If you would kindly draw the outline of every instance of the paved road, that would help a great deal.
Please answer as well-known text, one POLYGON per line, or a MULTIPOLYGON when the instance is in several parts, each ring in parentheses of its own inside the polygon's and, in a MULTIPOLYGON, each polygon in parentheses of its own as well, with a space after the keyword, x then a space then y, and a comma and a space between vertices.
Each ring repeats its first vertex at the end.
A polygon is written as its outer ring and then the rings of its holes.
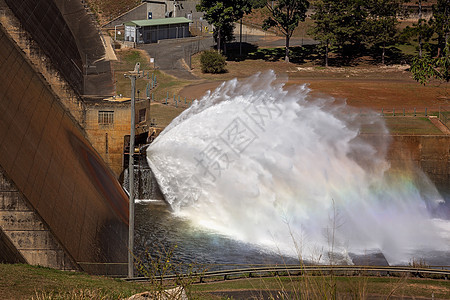
POLYGON ((182 79, 194 80, 198 78, 191 74, 187 69, 190 64, 190 56, 198 52, 208 49, 214 45, 213 41, 211 37, 193 37, 191 38, 162 40, 157 43, 141 45, 138 47, 150 53, 148 54, 155 59, 155 66, 167 73, 182 79))
MULTIPOLYGON (((210 49, 215 44, 211 36, 207 37, 196 37, 180 39, 161 40, 157 43, 140 45, 139 48, 148 52, 150 56, 155 59, 155 66, 161 70, 180 79, 193 80, 199 79, 189 71, 191 55, 204 50, 210 49)), ((282 37, 255 35, 245 35, 243 38, 243 42, 249 43, 261 47, 277 47, 285 45, 285 39, 282 37)), ((317 43, 312 39, 292 38, 290 42, 291 47, 317 43)))

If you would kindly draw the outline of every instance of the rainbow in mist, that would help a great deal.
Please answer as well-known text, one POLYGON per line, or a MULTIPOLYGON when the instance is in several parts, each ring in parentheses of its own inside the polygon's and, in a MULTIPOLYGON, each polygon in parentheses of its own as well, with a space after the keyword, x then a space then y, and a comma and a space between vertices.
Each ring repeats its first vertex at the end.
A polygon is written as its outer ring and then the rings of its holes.
POLYGON ((193 224, 230 237, 289 255, 298 255, 305 259, 326 261, 330 251, 340 253, 345 258, 347 252, 381 251, 390 263, 406 262, 420 251, 439 249, 449 251, 448 221, 432 219, 428 208, 436 208, 444 201, 434 187, 420 171, 392 170, 385 158, 389 142, 389 135, 382 119, 374 114, 362 117, 343 102, 338 103, 332 98, 312 98, 306 85, 286 88, 273 72, 266 72, 241 81, 232 80, 223 84, 213 92, 208 93, 172 122, 147 150, 149 163, 168 202, 176 213, 190 220, 193 224), (362 126, 370 126, 380 133, 369 137, 360 134, 362 126))

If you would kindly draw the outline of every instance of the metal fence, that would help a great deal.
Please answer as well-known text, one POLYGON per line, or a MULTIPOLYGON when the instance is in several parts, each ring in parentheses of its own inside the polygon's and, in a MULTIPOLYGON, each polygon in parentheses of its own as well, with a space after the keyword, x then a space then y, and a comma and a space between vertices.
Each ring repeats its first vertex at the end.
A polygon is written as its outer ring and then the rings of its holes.
POLYGON ((184 59, 186 63, 189 67, 191 70, 192 66, 192 56, 202 51, 208 50, 212 48, 214 46, 214 42, 212 38, 207 38, 209 39, 198 39, 183 47, 184 55, 184 59))
POLYGON ((450 128, 450 108, 443 108, 441 107, 439 111, 439 113, 438 117, 441 122, 447 127, 450 128))
POLYGON ((444 124, 447 122, 450 115, 450 106, 434 106, 430 107, 385 107, 376 109, 370 108, 361 108, 356 110, 362 115, 366 115, 375 114, 388 117, 389 116, 393 116, 416 117, 424 117, 435 116, 439 118, 444 124))

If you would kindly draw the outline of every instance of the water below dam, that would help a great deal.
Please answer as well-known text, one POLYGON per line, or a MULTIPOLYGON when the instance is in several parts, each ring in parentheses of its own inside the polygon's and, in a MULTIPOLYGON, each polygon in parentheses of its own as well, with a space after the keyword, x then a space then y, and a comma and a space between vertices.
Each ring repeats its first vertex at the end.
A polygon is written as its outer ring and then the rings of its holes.
POLYGON ((329 97, 312 98, 307 86, 288 87, 271 71, 243 80, 232 80, 223 84, 214 91, 207 94, 179 116, 160 134, 147 150, 148 163, 164 196, 167 206, 158 205, 154 202, 137 204, 136 245, 141 255, 146 251, 153 253, 160 247, 173 249, 173 259, 186 263, 215 264, 214 268, 227 264, 299 263, 299 258, 314 263, 368 264, 407 264, 413 260, 421 260, 430 265, 448 265, 450 261, 450 219, 448 194, 440 192, 422 171, 408 161, 394 166, 386 159, 390 142, 390 136, 382 118, 376 114, 361 116, 345 104, 329 97), (363 138, 359 132, 368 125, 381 134, 363 138))
MULTIPOLYGON (((148 263, 147 254, 154 255, 155 259, 159 253, 174 251, 170 261, 176 265, 181 264, 187 265, 192 264, 200 270, 214 270, 240 268, 251 266, 278 264, 282 265, 299 264, 299 258, 284 255, 279 252, 266 249, 256 245, 235 240, 229 237, 210 230, 194 226, 189 220, 174 215, 166 203, 159 200, 150 201, 146 200, 136 202, 135 239, 135 252, 138 259, 148 263)), ((379 249, 372 249, 362 253, 349 253, 345 255, 334 254, 334 263, 338 264, 373 265, 385 266, 390 264, 379 249)), ((414 256, 416 261, 425 261, 428 265, 439 266, 449 265, 450 259, 450 251, 429 250, 425 252, 417 251, 414 256)), ((305 257, 303 263, 325 263, 318 253, 316 256, 305 257)), ((412 261, 405 261, 399 264, 407 264, 412 261)))

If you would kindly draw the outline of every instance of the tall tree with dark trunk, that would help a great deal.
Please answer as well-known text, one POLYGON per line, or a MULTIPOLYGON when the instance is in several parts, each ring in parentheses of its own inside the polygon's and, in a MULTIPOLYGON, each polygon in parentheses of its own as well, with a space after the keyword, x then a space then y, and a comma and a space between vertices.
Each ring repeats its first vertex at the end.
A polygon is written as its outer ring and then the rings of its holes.
POLYGON ((214 35, 217 41, 218 50, 220 52, 222 40, 226 42, 233 40, 233 33, 234 23, 241 18, 245 14, 251 12, 252 4, 246 0, 225 0, 221 1, 217 0, 201 0, 195 9, 204 12, 204 16, 207 21, 214 26, 214 35))
POLYGON ((315 39, 319 41, 323 44, 325 49, 324 58, 325 62, 325 66, 328 67, 329 50, 331 45, 336 41, 335 29, 340 18, 340 15, 336 13, 336 0, 317 0, 312 2, 312 6, 314 11, 313 15, 311 17, 314 21, 314 25, 310 28, 309 32, 315 39))
POLYGON ((437 3, 433 5, 433 15, 430 21, 430 25, 432 26, 434 31, 437 35, 438 45, 438 52, 437 56, 440 56, 442 54, 443 50, 449 42, 450 24, 450 0, 437 0, 437 3))
POLYGON ((385 59, 386 47, 396 42, 399 31, 397 26, 399 23, 398 19, 403 13, 403 4, 406 0, 366 0, 366 8, 368 12, 368 16, 365 25, 366 25, 367 39, 370 42, 380 45, 382 49, 381 60, 382 64, 385 65, 385 59))
POLYGON ((428 44, 434 32, 433 28, 426 19, 423 18, 423 2, 425 2, 428 0, 419 0, 415 3, 418 5, 418 20, 412 24, 412 27, 408 26, 403 30, 402 35, 404 37, 409 38, 413 37, 416 42, 417 40, 418 44, 419 57, 423 56, 424 49, 428 44))
POLYGON ((271 27, 278 27, 285 37, 286 40, 285 45, 285 62, 289 62, 289 49, 290 39, 292 36, 294 31, 297 27, 300 21, 304 21, 306 17, 306 12, 309 6, 309 1, 305 0, 280 0, 276 1, 267 1, 266 6, 270 13, 270 16, 264 21, 263 26, 264 29, 267 29, 271 27))

